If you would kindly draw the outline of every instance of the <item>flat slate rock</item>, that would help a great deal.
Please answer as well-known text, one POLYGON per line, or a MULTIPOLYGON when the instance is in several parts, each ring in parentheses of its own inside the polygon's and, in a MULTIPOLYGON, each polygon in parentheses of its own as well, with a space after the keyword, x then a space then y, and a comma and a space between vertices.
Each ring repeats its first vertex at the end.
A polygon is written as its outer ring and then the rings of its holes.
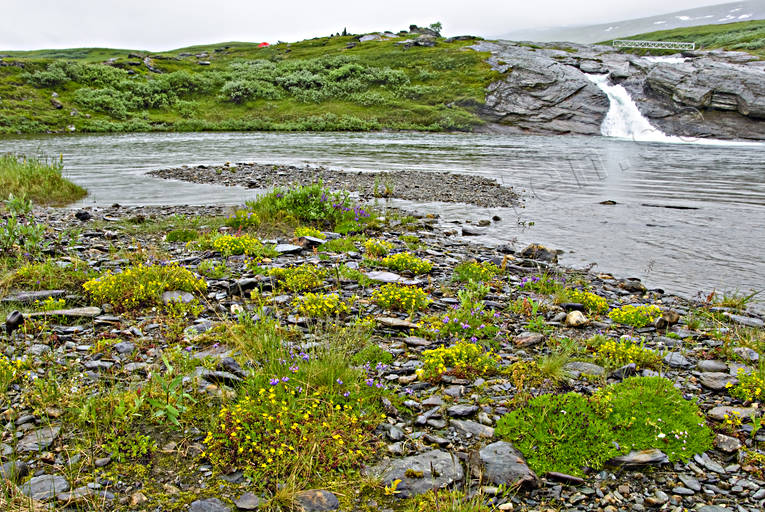
POLYGON ((684 356, 678 352, 671 352, 664 356, 663 361, 664 363, 673 368, 689 368, 694 365, 684 356))
POLYGON ((729 384, 732 386, 738 383, 738 379, 735 377, 729 374, 721 372, 705 372, 700 374, 699 379, 700 383, 707 388, 716 391, 724 390, 729 384))
POLYGON ((295 500, 303 512, 320 512, 331 511, 339 509, 340 505, 338 498, 332 493, 325 490, 314 489, 299 492, 295 496, 295 500))
POLYGON ((395 490, 400 491, 395 495, 400 498, 408 498, 423 494, 433 489, 438 489, 452 486, 464 479, 464 471, 459 460, 451 454, 440 450, 433 450, 417 455, 383 462, 368 469, 368 473, 381 479, 385 485, 389 486, 394 480, 401 480, 395 490), (418 477, 412 473, 419 475, 420 471, 422 476, 418 477), (407 476, 407 471, 412 477, 407 476))
POLYGON ((734 322, 742 325, 750 327, 761 328, 765 326, 765 322, 758 318, 732 314, 725 311, 724 315, 734 322))
POLYGON ((27 433, 18 443, 17 448, 21 453, 32 452, 38 452, 47 449, 59 435, 60 427, 56 426, 57 427, 46 427, 27 433))
POLYGON ((49 298, 57 298, 65 296, 68 293, 64 290, 44 290, 42 291, 31 291, 19 292, 8 296, 0 300, 0 302, 8 303, 31 304, 38 300, 43 301, 49 298))
POLYGON ((364 274, 366 277, 372 280, 385 283, 394 283, 411 286, 421 285, 422 281, 417 279, 408 279, 396 273, 385 271, 370 271, 364 274))
POLYGON ((41 317, 59 316, 71 318, 84 318, 91 319, 99 316, 103 311, 97 307, 82 307, 80 308, 75 308, 46 311, 32 313, 25 315, 30 318, 41 317))
POLYGON ((486 446, 478 452, 480 467, 474 466, 474 472, 488 482, 494 485, 502 485, 512 488, 518 487, 537 488, 540 482, 537 476, 528 466, 523 456, 511 443, 500 441, 486 446))
POLYGON ((43 501, 55 497, 60 494, 69 491, 70 485, 64 477, 59 475, 46 475, 44 474, 33 478, 21 486, 22 493, 28 497, 33 499, 43 501))
POLYGON ((234 505, 240 510, 255 510, 259 508, 261 504, 261 499, 253 493, 249 492, 245 492, 241 497, 234 501, 234 505))
POLYGON ((448 415, 452 417, 466 417, 470 416, 478 411, 479 407, 475 405, 459 404, 449 407, 447 410, 448 415))
POLYGON ((601 366, 592 363, 586 362, 575 361, 568 363, 564 367, 564 369, 570 372, 575 372, 579 375, 587 375, 600 376, 605 374, 605 369, 601 366))
POLYGON ((719 360, 702 360, 698 362, 697 367, 700 372, 728 372, 728 367, 727 363, 719 360))
POLYGON ((420 326, 408 320, 391 317, 377 317, 376 319, 377 323, 385 327, 389 327, 399 329, 416 329, 420 326))
POLYGON ((10 461, 0 465, 0 479, 15 482, 25 477, 29 472, 29 466, 23 461, 10 461))
POLYGON ((403 339, 404 342, 409 346, 424 347, 432 345, 433 341, 420 337, 414 336, 410 336, 403 339))
POLYGON ((296 254, 300 253, 303 249, 303 247, 297 245, 289 244, 279 244, 274 247, 274 250, 280 254, 296 254))
POLYGON ((655 465, 668 464, 669 462, 668 456, 660 450, 656 449, 648 449, 650 450, 634 451, 622 456, 615 457, 607 461, 607 465, 630 467, 636 466, 655 465))
POLYGON ((209 499, 196 500, 189 505, 189 512, 229 512, 231 511, 230 507, 226 506, 223 502, 216 498, 207 498, 209 499))
POLYGON ((730 417, 737 416, 744 420, 753 417, 758 410, 754 408, 749 408, 726 406, 718 406, 707 411, 707 416, 718 421, 724 421, 726 415, 730 417))
POLYGON ((494 428, 482 424, 471 420, 460 420, 454 419, 450 422, 456 429, 464 434, 470 434, 474 436, 486 438, 492 438, 494 435, 494 428))

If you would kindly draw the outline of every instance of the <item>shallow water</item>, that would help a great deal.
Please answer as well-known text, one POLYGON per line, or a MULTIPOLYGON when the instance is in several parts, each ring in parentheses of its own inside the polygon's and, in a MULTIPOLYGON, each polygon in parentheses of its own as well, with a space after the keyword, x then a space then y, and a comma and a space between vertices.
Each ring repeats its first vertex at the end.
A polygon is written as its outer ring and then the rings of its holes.
POLYGON ((146 176, 145 171, 182 165, 246 162, 322 165, 349 170, 442 170, 488 176, 517 189, 524 196, 524 207, 488 210, 457 204, 396 202, 427 212, 439 212, 445 224, 455 220, 501 217, 479 240, 490 243, 514 242, 518 248, 533 240, 565 251, 560 261, 577 267, 597 262, 596 269, 624 277, 639 276, 647 285, 694 297, 700 291, 765 289, 765 146, 719 146, 649 143, 598 137, 560 137, 460 134, 381 133, 371 134, 323 133, 176 133, 164 134, 74 135, 0 138, 0 151, 64 156, 66 174, 91 192, 81 205, 142 204, 239 204, 257 192, 249 190, 166 181, 146 176), (598 204, 606 199, 619 203, 612 206, 598 204))

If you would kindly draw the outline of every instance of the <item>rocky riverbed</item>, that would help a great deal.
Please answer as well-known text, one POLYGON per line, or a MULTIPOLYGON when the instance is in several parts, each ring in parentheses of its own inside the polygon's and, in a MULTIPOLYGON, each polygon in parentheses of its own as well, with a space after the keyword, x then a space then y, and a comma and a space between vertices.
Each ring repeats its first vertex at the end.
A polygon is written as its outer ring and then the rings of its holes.
POLYGON ((201 165, 192 167, 187 166, 153 171, 148 174, 158 177, 192 182, 263 189, 294 184, 305 185, 320 181, 326 186, 335 190, 353 190, 363 199, 382 198, 394 198, 417 201, 459 202, 484 207, 508 207, 518 204, 519 198, 512 187, 502 186, 493 179, 447 172, 398 171, 388 172, 352 172, 313 166, 291 166, 250 163, 227 164, 212 166, 201 165))
MULTIPOLYGON (((286 340, 305 352, 317 344, 316 325, 299 313, 301 293, 283 289, 261 269, 309 265, 327 272, 317 289, 354 302, 349 315, 340 320, 350 325, 361 316, 369 321, 369 340, 389 356, 364 369, 369 380, 399 399, 381 401, 384 413, 373 433, 382 447, 361 469, 379 482, 374 493, 348 476, 343 486, 328 468, 326 482, 295 483, 290 503, 301 510, 399 510, 412 505, 408 498, 442 487, 460 489, 487 509, 512 510, 757 511, 765 509, 765 458, 759 444, 765 440, 758 400, 744 402, 730 395, 740 371, 755 372, 763 345, 763 319, 745 310, 745 304, 695 303, 646 287, 638 281, 558 267, 554 251, 535 245, 515 254, 508 248, 483 247, 435 229, 435 219, 387 213, 371 236, 390 245, 390 253, 409 252, 433 264, 426 275, 377 267, 363 239, 326 232, 327 240, 348 239, 350 245, 334 250, 317 237, 271 234, 261 237, 277 251, 254 268, 246 257, 199 249, 183 241, 168 241, 168 234, 179 229, 232 233, 214 218, 227 212, 220 208, 117 208, 35 211, 36 220, 48 226, 50 274, 8 272, 1 290, 7 333, 0 343, 5 359, 24 369, 24 377, 13 380, 2 396, 2 476, 8 490, 0 498, 5 507, 54 506, 58 509, 232 511, 257 509, 260 504, 275 505, 237 467, 222 469, 208 459, 205 431, 212 428, 220 408, 244 393, 244 381, 252 377, 263 362, 249 360, 232 340, 204 336, 241 321, 249 313, 269 317, 298 336, 286 340), (684 462, 669 463, 659 441, 651 452, 632 453, 601 468, 586 469, 584 478, 560 473, 535 474, 515 447, 496 435, 497 420, 523 403, 520 395, 576 391, 586 396, 635 374, 668 378, 687 400, 697 404, 714 432, 713 448, 684 462), (455 279, 455 266, 470 260, 502 269, 487 284, 480 302, 492 315, 493 334, 483 341, 494 348, 501 371, 467 378, 449 370, 432 380, 418 377, 425 351, 454 344, 454 338, 429 335, 421 330, 427 315, 451 314, 467 285, 455 279), (83 263, 89 277, 155 263, 176 264, 204 280, 206 291, 198 296, 202 309, 176 323, 158 307, 120 313, 114 304, 93 303, 79 286, 50 289, 55 268, 71 269, 83 263), (143 410, 134 423, 156 448, 136 456, 97 437, 83 443, 94 416, 113 414, 111 410, 88 411, 81 402, 133 387, 173 372, 167 354, 175 354, 174 367, 183 369, 182 390, 205 407, 182 419, 182 429, 158 422, 143 410), (554 294, 536 284, 549 278, 563 287, 587 288, 614 309, 625 304, 657 306, 663 314, 641 329, 618 324, 605 315, 589 312, 579 303, 557 301, 554 294), (599 334, 616 341, 631 337, 658 357, 656 365, 609 364, 587 343, 599 334), (422 312, 400 313, 376 304, 372 295, 385 283, 407 283, 427 291, 432 303, 422 312), (562 339, 576 341, 558 380, 547 376, 526 387, 509 370, 557 352, 562 339), (66 300, 56 311, 43 311, 44 300, 66 300), (358 272, 339 276, 338 267, 358 272), (24 323, 11 310, 25 312, 24 323)), ((167 176, 205 176, 263 187, 282 182, 278 170, 239 164, 234 171, 219 167, 171 171, 167 176)), ((193 300, 193 295, 165 289, 164 302, 193 300)), ((302 172, 295 168, 287 178, 298 180, 302 172)), ((515 200, 508 190, 501 200, 515 200)), ((369 187, 367 175, 357 175, 369 187)))

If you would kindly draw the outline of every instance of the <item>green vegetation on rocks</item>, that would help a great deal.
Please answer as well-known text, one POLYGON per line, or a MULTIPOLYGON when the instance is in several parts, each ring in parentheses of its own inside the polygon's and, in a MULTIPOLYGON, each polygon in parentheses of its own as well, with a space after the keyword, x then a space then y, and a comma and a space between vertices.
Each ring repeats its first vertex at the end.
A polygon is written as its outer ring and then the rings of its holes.
POLYGON ((542 395, 531 400, 523 407, 504 416, 497 424, 497 434, 515 444, 527 458, 530 467, 540 474, 552 471, 583 476, 585 468, 600 469, 613 457, 634 450, 661 449, 671 461, 685 461, 711 447, 712 436, 696 405, 685 400, 669 380, 659 377, 636 377, 603 388, 590 399, 574 392, 561 395, 542 395))
POLYGON ((100 49, 82 49, 8 53, 4 60, 13 65, 0 67, 0 133, 33 133, 70 130, 100 132, 135 131, 265 130, 345 130, 414 129, 434 131, 470 130, 481 122, 474 110, 484 102, 484 88, 498 76, 485 61, 486 55, 467 49, 476 39, 456 41, 434 38, 434 46, 405 45, 405 41, 417 38, 417 34, 402 33, 390 39, 360 42, 356 36, 321 37, 294 43, 280 43, 261 48, 252 43, 232 43, 186 48, 157 54, 100 49))
MULTIPOLYGON (((695 42, 697 49, 703 50, 722 49, 734 51, 744 51, 765 58, 765 20, 754 20, 733 23, 702 25, 658 31, 634 35, 623 39, 651 40, 656 41, 672 41, 695 42)), ((610 44, 610 40, 603 43, 610 44)))

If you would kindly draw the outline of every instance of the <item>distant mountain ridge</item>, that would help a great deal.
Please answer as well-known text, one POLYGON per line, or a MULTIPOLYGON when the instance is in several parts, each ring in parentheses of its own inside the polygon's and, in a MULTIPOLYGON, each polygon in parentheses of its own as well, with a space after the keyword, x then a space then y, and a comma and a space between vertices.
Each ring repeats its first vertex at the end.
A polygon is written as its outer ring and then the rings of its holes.
POLYGON ((629 36, 647 32, 700 25, 729 23, 739 21, 765 19, 765 0, 748 0, 677 11, 667 14, 600 24, 523 30, 518 30, 499 35, 497 39, 521 41, 567 41, 581 43, 590 43, 629 36))

